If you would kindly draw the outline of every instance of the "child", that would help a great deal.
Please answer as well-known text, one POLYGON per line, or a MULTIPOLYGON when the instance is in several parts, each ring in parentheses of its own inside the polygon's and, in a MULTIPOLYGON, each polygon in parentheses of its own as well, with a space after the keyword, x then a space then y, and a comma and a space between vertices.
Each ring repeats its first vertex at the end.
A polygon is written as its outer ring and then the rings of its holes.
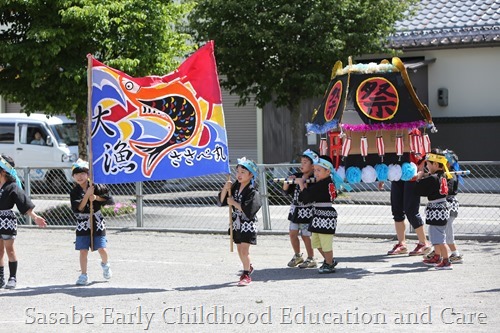
POLYGON ((76 285, 88 285, 88 279, 87 271, 88 253, 91 243, 90 216, 90 202, 92 202, 93 208, 93 250, 98 250, 101 258, 101 266, 103 270, 103 278, 110 279, 112 274, 108 260, 108 252, 106 248, 106 228, 104 219, 100 210, 102 206, 115 204, 106 186, 97 184, 90 186, 88 177, 89 163, 80 159, 73 164, 72 172, 73 178, 76 183, 70 194, 71 206, 77 220, 75 249, 80 251, 80 260, 81 274, 76 281, 76 285))
POLYGON ((220 206, 224 206, 231 205, 233 209, 232 216, 233 242, 237 244, 238 254, 243 265, 243 272, 240 277, 239 286, 245 286, 250 284, 252 280, 250 276, 253 271, 250 258, 249 251, 250 245, 256 245, 257 229, 257 213, 261 206, 260 196, 254 185, 254 181, 258 174, 257 166, 254 162, 243 157, 239 159, 236 169, 236 176, 237 180, 234 184, 230 181, 226 182, 218 197, 220 206))
POLYGON ((320 274, 329 273, 334 273, 337 263, 333 258, 333 250, 332 245, 337 223, 337 213, 332 204, 337 194, 335 185, 332 179, 332 173, 334 173, 333 165, 329 156, 321 156, 314 161, 314 176, 317 182, 309 185, 300 177, 296 181, 300 188, 299 200, 306 204, 312 202, 314 209, 312 219, 308 229, 312 234, 311 239, 313 247, 318 249, 324 259, 323 265, 318 270, 320 274))
MULTIPOLYGON (((283 191, 287 194, 292 194, 293 196, 288 219, 290 221, 289 230, 289 235, 291 244, 294 251, 294 256, 287 265, 290 267, 294 267, 298 265, 299 268, 313 268, 318 266, 314 258, 314 251, 311 244, 311 233, 308 231, 309 223, 312 217, 313 209, 312 204, 305 204, 299 201, 300 187, 294 184, 290 185, 285 182, 283 185, 283 191), (307 253, 307 258, 304 262, 300 249, 299 233, 300 234, 305 246, 307 253)), ((306 180, 312 177, 314 172, 313 163, 318 157, 317 153, 308 149, 304 151, 301 157, 301 161, 300 172, 292 175, 287 178, 290 180, 300 178, 306 180)))
POLYGON ((443 153, 440 149, 433 149, 426 157, 426 165, 429 172, 427 175, 424 171, 417 172, 416 192, 421 196, 427 196, 428 202, 426 209, 426 222, 429 226, 429 236, 435 250, 435 254, 433 258, 423 260, 424 264, 435 267, 440 270, 444 269, 448 270, 452 268, 445 243, 446 243, 446 235, 445 233, 447 221, 450 215, 449 208, 446 198, 448 194, 447 176, 451 177, 447 168, 447 160, 443 153))
POLYGON ((14 168, 15 164, 11 157, 2 154, 0 157, 0 217, 1 221, 0 226, 0 289, 5 285, 5 289, 12 289, 16 288, 17 280, 16 276, 18 264, 16 253, 14 247, 14 241, 17 235, 17 219, 15 214, 12 209, 15 205, 21 214, 30 216, 39 227, 46 227, 46 223, 45 219, 34 212, 35 206, 22 189, 22 185, 14 168), (4 275, 4 253, 7 252, 9 269, 9 278, 7 284, 5 284, 4 275))
MULTIPOLYGON (((450 216, 447 222, 445 231, 447 244, 451 252, 449 259, 451 263, 463 263, 463 256, 459 252, 456 246, 455 241, 453 227, 453 223, 458 214, 459 203, 456 197, 458 190, 459 177, 452 173, 452 178, 448 179, 448 195, 446 198, 450 206, 450 216)), ((444 154, 447 160, 447 166, 449 170, 460 171, 460 168, 458 162, 458 156, 451 150, 444 150, 444 154)), ((433 251, 427 255, 426 259, 431 259, 435 255, 435 251, 433 251)))

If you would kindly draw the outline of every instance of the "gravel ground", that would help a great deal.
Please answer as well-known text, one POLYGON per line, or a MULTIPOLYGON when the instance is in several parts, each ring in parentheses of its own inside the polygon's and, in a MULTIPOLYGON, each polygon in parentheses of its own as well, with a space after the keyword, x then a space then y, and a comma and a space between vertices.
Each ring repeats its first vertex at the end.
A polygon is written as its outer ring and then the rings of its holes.
POLYGON ((437 271, 422 265, 420 257, 397 256, 389 257, 385 255, 395 242, 389 239, 335 237, 334 242, 334 255, 339 262, 336 273, 321 275, 314 269, 287 268, 286 264, 293 254, 286 235, 259 235, 257 246, 251 246, 252 261, 255 267, 252 284, 246 287, 236 287, 241 265, 236 252, 229 252, 229 240, 227 235, 137 231, 108 231, 110 260, 113 272, 112 280, 103 280, 97 252, 89 255, 89 275, 91 282, 88 286, 78 287, 74 285, 79 273, 78 252, 73 250, 74 230, 20 228, 16 246, 19 264, 17 290, 0 289, 0 332, 164 332, 324 332, 332 330, 382 332, 393 331, 498 332, 500 328, 499 302, 500 288, 499 244, 494 242, 458 241, 459 248, 464 254, 464 263, 454 265, 453 271, 437 271))

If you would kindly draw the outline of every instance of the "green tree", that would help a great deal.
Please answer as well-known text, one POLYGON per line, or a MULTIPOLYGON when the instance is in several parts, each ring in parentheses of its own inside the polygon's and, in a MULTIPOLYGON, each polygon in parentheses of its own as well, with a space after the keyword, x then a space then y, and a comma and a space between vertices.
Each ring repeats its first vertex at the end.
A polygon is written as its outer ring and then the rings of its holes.
POLYGON ((305 131, 304 122, 300 118, 299 102, 304 99, 321 96, 329 81, 333 65, 337 59, 346 61, 349 56, 355 56, 383 51, 385 38, 392 32, 395 23, 416 0, 272 0, 199 0, 197 6, 189 16, 190 24, 197 41, 214 40, 219 71, 228 77, 221 85, 240 97, 239 104, 244 105, 254 95, 257 106, 262 107, 269 102, 274 102, 276 106, 285 106, 291 113, 294 152, 301 150, 305 131))
POLYGON ((76 119, 80 126, 79 131, 80 139, 79 152, 81 157, 86 158, 86 124, 88 92, 87 81, 87 54, 91 54, 105 64, 134 76, 159 75, 165 74, 176 68, 179 63, 194 47, 190 36, 177 30, 185 20, 186 15, 192 8, 192 4, 180 4, 176 1, 158 0, 56 0, 48 1, 38 0, 0 0, 0 94, 10 101, 20 103, 26 113, 41 111, 47 114, 65 114, 76 119))

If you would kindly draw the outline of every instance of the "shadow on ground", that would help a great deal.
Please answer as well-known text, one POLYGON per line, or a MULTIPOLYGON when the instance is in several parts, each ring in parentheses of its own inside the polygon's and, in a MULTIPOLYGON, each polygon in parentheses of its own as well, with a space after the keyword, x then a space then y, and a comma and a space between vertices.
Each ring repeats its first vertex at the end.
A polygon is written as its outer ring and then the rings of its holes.
POLYGON ((20 297, 55 294, 64 294, 76 297, 99 297, 106 296, 127 295, 134 294, 157 293, 170 291, 166 289, 140 288, 129 288, 101 287, 95 288, 92 286, 99 284, 108 283, 106 282, 93 282, 85 286, 77 286, 73 284, 55 285, 35 287, 31 287, 21 288, 9 291, 1 292, 0 295, 3 297, 20 297))

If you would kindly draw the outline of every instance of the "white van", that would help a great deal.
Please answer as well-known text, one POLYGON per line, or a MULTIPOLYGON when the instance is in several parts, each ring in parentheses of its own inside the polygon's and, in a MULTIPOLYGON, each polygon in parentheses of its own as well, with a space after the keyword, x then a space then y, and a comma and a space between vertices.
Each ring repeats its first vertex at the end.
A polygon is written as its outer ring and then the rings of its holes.
POLYGON ((0 152, 10 156, 14 159, 19 175, 23 177, 22 167, 28 167, 33 168, 30 172, 31 181, 37 181, 50 182, 51 187, 60 188, 72 180, 70 166, 78 157, 78 135, 76 122, 64 116, 47 116, 43 114, 32 114, 28 115, 24 113, 0 113, 0 152))

